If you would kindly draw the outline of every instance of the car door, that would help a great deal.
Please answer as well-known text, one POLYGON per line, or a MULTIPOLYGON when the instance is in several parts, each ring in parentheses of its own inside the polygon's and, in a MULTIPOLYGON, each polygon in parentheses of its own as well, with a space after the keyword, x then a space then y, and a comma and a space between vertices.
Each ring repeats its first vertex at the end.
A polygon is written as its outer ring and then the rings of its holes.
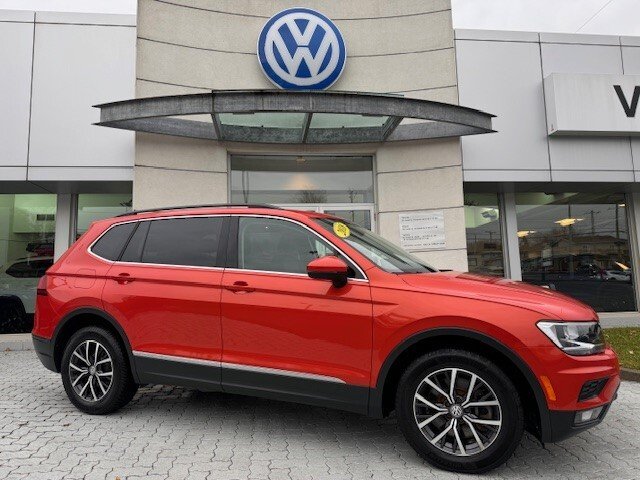
POLYGON ((142 383, 169 383, 204 388, 219 389, 219 363, 221 359, 220 291, 226 245, 228 216, 194 216, 192 217, 156 219, 139 223, 120 259, 111 266, 103 293, 104 307, 120 321, 131 344, 138 373, 142 383))
POLYGON ((222 330, 223 334, 222 377, 223 389, 230 392, 255 394, 280 399, 289 399, 319 405, 332 405, 359 412, 366 412, 372 348, 372 308, 369 282, 353 261, 349 263, 352 277, 344 288, 335 288, 330 281, 311 279, 306 273, 306 265, 310 260, 329 254, 343 255, 336 248, 303 224, 288 219, 245 215, 231 218, 228 261, 222 281, 222 330))

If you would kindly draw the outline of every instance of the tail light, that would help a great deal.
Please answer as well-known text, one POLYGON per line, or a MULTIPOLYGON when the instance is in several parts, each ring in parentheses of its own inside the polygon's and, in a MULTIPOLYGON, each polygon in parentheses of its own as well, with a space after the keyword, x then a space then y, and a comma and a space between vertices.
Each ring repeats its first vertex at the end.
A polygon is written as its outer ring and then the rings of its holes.
POLYGON ((47 288, 46 290, 47 279, 46 275, 43 275, 39 280, 37 285, 37 289, 36 292, 37 296, 46 296, 48 295, 47 288))

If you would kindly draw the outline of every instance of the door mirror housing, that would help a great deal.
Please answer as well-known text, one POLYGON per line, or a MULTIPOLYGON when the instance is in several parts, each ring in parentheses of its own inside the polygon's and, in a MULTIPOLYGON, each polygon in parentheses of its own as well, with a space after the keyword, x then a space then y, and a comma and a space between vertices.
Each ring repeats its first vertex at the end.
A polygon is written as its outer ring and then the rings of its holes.
POLYGON ((310 261, 307 266, 307 272, 310 278, 326 280, 330 280, 335 288, 342 288, 347 284, 348 274, 348 265, 342 260, 335 256, 324 256, 310 261))

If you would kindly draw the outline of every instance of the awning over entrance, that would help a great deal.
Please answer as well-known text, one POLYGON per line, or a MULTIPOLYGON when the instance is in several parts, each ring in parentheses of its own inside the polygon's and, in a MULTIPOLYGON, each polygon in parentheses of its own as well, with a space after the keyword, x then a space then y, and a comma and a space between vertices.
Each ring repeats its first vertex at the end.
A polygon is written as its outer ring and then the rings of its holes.
POLYGON ((328 91, 297 91, 269 90, 249 91, 227 90, 208 93, 133 99, 99 105, 100 119, 99 125, 128 130, 231 142, 305 144, 375 143, 461 136, 493 132, 490 121, 493 115, 477 110, 456 105, 402 97, 394 95, 328 91), (202 115, 210 117, 211 121, 202 121, 202 115), (409 118, 410 122, 400 123, 409 118))

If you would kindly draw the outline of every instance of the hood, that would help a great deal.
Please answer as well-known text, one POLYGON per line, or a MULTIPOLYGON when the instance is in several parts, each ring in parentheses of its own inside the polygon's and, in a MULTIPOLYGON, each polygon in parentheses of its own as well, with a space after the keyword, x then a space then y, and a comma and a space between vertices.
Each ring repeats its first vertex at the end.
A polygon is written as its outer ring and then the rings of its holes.
POLYGON ((477 299, 520 307, 539 312, 549 318, 565 320, 593 320, 598 318, 596 312, 589 306, 575 299, 549 289, 517 281, 501 278, 468 273, 452 272, 436 272, 424 274, 404 274, 400 275, 404 282, 411 286, 429 293, 477 299))

